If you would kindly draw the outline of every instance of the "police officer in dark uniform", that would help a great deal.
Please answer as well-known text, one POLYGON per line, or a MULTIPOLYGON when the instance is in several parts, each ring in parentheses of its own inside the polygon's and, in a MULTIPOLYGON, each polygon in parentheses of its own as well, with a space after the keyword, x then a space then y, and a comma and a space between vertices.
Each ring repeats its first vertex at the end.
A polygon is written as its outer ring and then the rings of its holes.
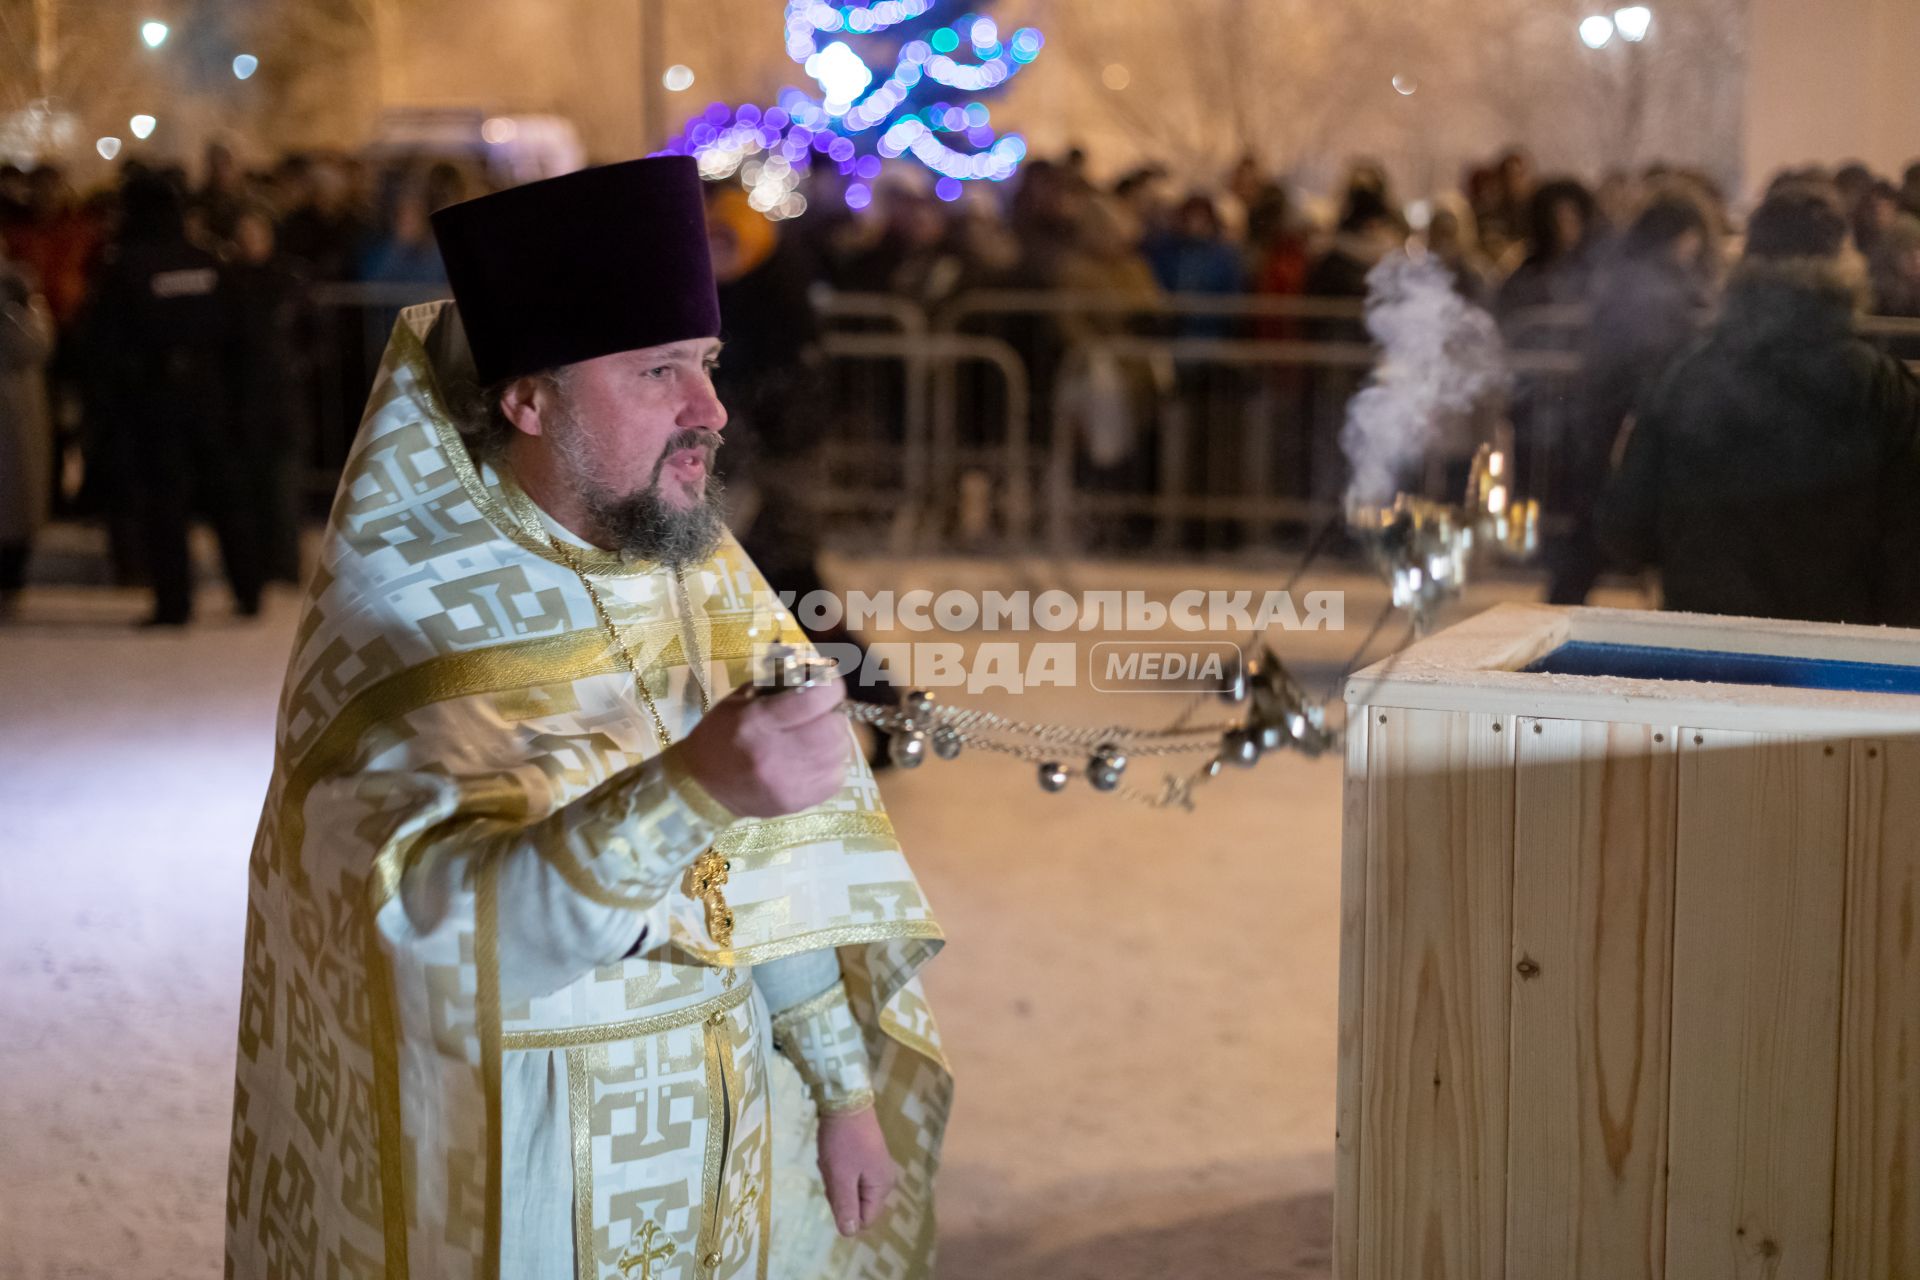
POLYGON ((233 318, 217 259, 187 240, 181 191, 159 174, 135 173, 122 186, 123 219, 119 240, 107 254, 98 280, 92 338, 120 474, 119 492, 134 506, 155 598, 152 625, 184 626, 192 614, 192 579, 187 530, 196 509, 212 520, 238 613, 248 616, 258 613, 262 586, 260 551, 241 491, 241 458, 233 436, 226 386, 235 336, 233 318))

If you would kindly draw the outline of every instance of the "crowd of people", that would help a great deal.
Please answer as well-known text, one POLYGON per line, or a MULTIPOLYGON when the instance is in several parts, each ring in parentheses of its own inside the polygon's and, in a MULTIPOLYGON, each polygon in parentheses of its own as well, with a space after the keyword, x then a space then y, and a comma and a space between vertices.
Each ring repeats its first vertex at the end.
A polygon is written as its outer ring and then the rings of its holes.
MULTIPOLYGON (((266 583, 299 581, 300 452, 314 426, 314 352, 335 337, 308 304, 311 284, 354 280, 428 285, 445 279, 427 222, 428 210, 466 197, 472 175, 453 163, 380 168, 335 157, 293 156, 265 171, 243 171, 227 147, 210 146, 197 184, 182 170, 127 163, 111 184, 84 195, 74 191, 57 166, 0 169, 0 268, 7 376, 0 425, 0 602, 22 589, 33 534, 50 513, 97 518, 108 528, 115 578, 153 587, 155 625, 182 625, 193 607, 187 528, 196 515, 213 524, 238 613, 255 614, 266 583)), ((340 389, 341 400, 364 396, 358 386, 340 389)))
MULTIPOLYGON (((1030 159, 1014 182, 946 202, 914 182, 885 178, 859 211, 846 200, 848 179, 822 165, 807 178, 808 214, 776 226, 749 210, 734 184, 714 184, 718 260, 737 262, 729 283, 733 371, 793 369, 811 332, 809 287, 899 295, 932 311, 970 289, 997 287, 1119 294, 1148 307, 1166 294, 1364 298, 1370 269, 1408 246, 1442 261, 1461 296, 1499 318, 1511 347, 1575 347, 1584 356, 1577 387, 1520 378, 1507 409, 1521 441, 1552 441, 1551 489, 1571 530, 1548 548, 1554 601, 1583 600, 1608 561, 1592 526, 1617 431, 1669 362, 1697 338, 1725 290, 1742 230, 1716 184, 1697 172, 1659 167, 1598 182, 1539 176, 1517 150, 1470 170, 1457 190, 1405 201, 1378 164, 1355 162, 1332 200, 1304 198, 1249 158, 1211 190, 1184 190, 1159 166, 1096 182, 1082 154, 1030 159)), ((116 574, 154 587, 156 624, 181 624, 191 613, 186 528, 196 514, 214 525, 238 611, 255 612, 265 583, 299 578, 300 467, 313 431, 350 431, 368 370, 351 357, 383 315, 320 312, 306 305, 313 285, 349 281, 429 287, 444 280, 429 213, 488 188, 486 173, 468 163, 299 154, 251 171, 216 144, 196 175, 127 163, 114 183, 82 195, 53 166, 0 171, 0 601, 19 593, 34 532, 52 511, 98 519, 109 528, 116 574), (318 421, 325 403, 344 421, 318 421)), ((1833 210, 1860 271, 1858 303, 1881 316, 1920 316, 1920 162, 1895 182, 1858 164, 1781 176, 1833 210)), ((1359 319, 1237 322, 1224 316, 1187 315, 1178 333, 1365 339, 1359 319)), ((1015 335, 1045 396, 1048 358, 1080 326, 1115 322, 1068 313, 1015 335)), ((1089 446, 1124 472, 1143 446, 1090 433, 1089 446)), ((738 385, 739 398, 769 400, 754 385, 738 385)))

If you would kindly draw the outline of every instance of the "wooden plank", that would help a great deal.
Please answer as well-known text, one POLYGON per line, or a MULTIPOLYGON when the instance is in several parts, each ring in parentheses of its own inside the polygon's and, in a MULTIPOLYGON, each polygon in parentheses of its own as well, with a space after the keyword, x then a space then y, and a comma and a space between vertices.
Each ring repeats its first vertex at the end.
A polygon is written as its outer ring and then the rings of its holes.
POLYGON ((1359 1143, 1357 1280, 1484 1280, 1504 1274, 1510 876, 1513 811, 1513 721, 1507 717, 1384 709, 1375 705, 1368 728, 1367 878, 1361 1045, 1362 1129, 1359 1143))
POLYGON ((1363 982, 1366 938, 1368 730, 1370 707, 1349 705, 1345 733, 1345 775, 1343 796, 1337 1048, 1333 1270, 1334 1280, 1356 1280, 1358 1273, 1359 1190, 1360 1182, 1359 1138, 1362 1131, 1362 1036, 1363 982))
POLYGON ((1677 759, 1675 726, 1522 719, 1518 727, 1513 880, 1512 1006, 1506 1273, 1510 1280, 1659 1280, 1664 1274, 1667 1049, 1677 759))
POLYGON ((1847 917, 1834 1200, 1833 1280, 1915 1280, 1920 1277, 1920 938, 1920 739, 1893 739, 1852 743, 1851 820, 1849 824, 1847 917))
POLYGON ((1798 737, 1682 729, 1674 934, 1668 1195, 1667 1272, 1685 1280, 1825 1280, 1829 1257, 1848 795, 1845 747, 1798 737))

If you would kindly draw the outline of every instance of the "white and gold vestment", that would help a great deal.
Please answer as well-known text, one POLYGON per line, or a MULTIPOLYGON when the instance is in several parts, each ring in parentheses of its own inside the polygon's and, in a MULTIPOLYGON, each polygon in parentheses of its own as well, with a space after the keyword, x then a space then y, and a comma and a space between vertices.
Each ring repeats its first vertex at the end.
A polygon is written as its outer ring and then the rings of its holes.
POLYGON ((841 793, 806 813, 768 821, 737 820, 668 763, 634 680, 638 671, 669 737, 684 737, 710 699, 745 681, 755 643, 794 636, 756 570, 730 539, 712 561, 681 574, 587 550, 560 551, 508 478, 475 464, 447 415, 426 341, 446 303, 402 313, 344 474, 283 690, 274 774, 252 857, 227 1215, 229 1277, 693 1280, 927 1275, 933 1252, 932 1182, 952 1086, 916 973, 942 939, 857 751, 841 793), (880 1222, 852 1240, 831 1233, 806 1137, 807 1091, 823 1106, 859 1105, 870 1087, 901 1179, 880 1222), (836 957, 845 982, 782 1013, 777 1034, 750 967, 814 952, 836 957), (711 845, 733 928, 716 930, 686 868, 711 845))

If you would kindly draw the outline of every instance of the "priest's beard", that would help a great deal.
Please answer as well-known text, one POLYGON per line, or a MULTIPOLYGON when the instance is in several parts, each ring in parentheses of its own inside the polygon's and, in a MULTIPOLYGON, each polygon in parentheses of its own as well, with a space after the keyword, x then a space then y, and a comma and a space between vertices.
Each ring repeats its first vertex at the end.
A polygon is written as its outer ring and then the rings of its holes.
POLYGON ((582 426, 569 405, 560 430, 553 433, 554 442, 583 498, 598 541, 625 557, 647 560, 677 569, 708 560, 716 551, 725 532, 721 487, 712 475, 713 433, 696 429, 680 430, 666 441, 645 488, 622 494, 605 485, 591 460, 584 455, 582 426), (706 451, 708 464, 700 497, 689 507, 677 507, 662 494, 661 479, 666 460, 678 450, 692 447, 706 451))

